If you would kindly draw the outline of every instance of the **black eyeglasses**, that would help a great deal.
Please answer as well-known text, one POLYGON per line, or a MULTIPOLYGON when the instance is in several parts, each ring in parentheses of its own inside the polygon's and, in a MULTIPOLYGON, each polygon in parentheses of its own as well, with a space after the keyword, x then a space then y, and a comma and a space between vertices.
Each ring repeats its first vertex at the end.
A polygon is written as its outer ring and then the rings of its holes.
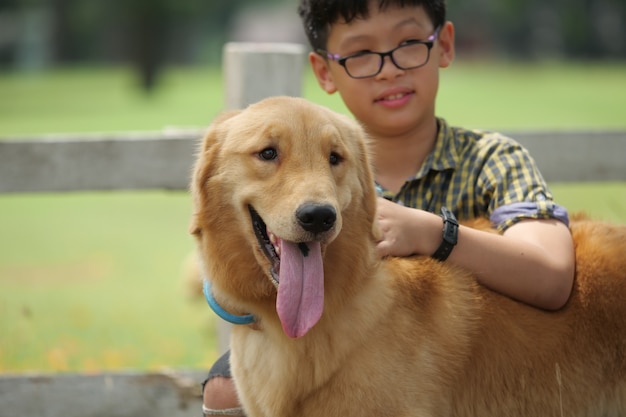
POLYGON ((402 70, 408 70, 418 68, 425 65, 429 59, 430 52, 438 36, 441 26, 438 26, 435 30, 425 41, 418 41, 414 40, 408 41, 389 51, 385 52, 374 52, 370 51, 357 53, 343 57, 337 54, 333 54, 325 50, 319 49, 316 52, 336 62, 342 66, 350 77, 357 79, 373 77, 379 74, 382 70, 385 61, 385 57, 389 56, 393 64, 398 68, 402 70))

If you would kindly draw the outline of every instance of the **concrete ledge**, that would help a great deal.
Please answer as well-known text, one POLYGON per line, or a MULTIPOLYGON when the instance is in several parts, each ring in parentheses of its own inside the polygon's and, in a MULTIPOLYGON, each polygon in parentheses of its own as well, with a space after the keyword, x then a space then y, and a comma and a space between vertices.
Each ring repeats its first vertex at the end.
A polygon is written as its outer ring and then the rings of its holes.
POLYGON ((626 131, 597 130, 599 131, 561 131, 511 132, 510 136, 526 147, 536 162, 542 174, 547 182, 591 182, 614 181, 626 181, 626 131))
POLYGON ((35 374, 0 376, 0 416, 7 417, 27 416, 50 417, 137 417, 141 416, 162 417, 198 417, 202 415, 201 406, 201 384, 208 371, 174 371, 165 373, 145 373, 125 372, 88 375, 84 374, 35 374))
MULTIPOLYGON (((0 140, 0 193, 17 192, 40 192, 159 189, 180 190, 187 189, 196 149, 204 133, 203 128, 167 133, 153 132, 100 135, 43 136, 35 138, 0 140)), ((626 181, 626 131, 558 131, 554 132, 509 132, 508 134, 527 147, 547 181, 554 182, 626 181)))
POLYGON ((167 189, 182 190, 187 188, 191 173, 191 169, 196 150, 205 130, 199 129, 174 133, 149 132, 128 134, 45 136, 21 139, 0 140, 0 193, 15 192, 42 192, 108 190, 167 189))

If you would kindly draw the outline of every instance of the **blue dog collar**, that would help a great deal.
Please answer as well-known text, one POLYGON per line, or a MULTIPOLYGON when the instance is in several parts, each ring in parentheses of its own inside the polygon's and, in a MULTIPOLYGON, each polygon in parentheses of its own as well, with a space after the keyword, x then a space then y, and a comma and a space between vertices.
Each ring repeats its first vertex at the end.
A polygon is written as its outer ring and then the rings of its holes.
POLYGON ((226 311, 215 299, 211 291, 210 284, 208 280, 204 280, 203 289, 204 294, 207 302, 211 309, 221 318, 230 323, 238 325, 245 325, 254 323, 256 320, 254 316, 250 314, 240 316, 234 315, 226 311))

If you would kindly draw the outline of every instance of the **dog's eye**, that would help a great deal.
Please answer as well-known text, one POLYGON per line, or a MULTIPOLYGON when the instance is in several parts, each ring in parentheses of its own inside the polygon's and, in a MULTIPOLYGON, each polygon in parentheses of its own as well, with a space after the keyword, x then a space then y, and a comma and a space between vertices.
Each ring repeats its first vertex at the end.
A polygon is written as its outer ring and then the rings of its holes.
POLYGON ((276 149, 274 148, 269 147, 269 148, 264 149, 258 154, 261 159, 269 161, 274 160, 278 157, 278 153, 276 149))
POLYGON ((334 166, 339 164, 342 160, 342 158, 338 153, 334 152, 332 152, 329 159, 330 163, 330 164, 334 166))

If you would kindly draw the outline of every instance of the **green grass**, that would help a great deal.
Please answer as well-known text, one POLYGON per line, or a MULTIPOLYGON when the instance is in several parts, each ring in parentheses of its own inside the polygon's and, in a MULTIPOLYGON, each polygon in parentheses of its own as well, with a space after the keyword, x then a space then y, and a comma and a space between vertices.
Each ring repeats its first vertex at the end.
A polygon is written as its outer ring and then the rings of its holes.
POLYGON ((583 212, 595 219, 605 221, 621 224, 626 224, 626 182, 607 182, 605 183, 559 183, 551 185, 551 189, 557 201, 568 209, 569 213, 583 212))
POLYGON ((207 126, 221 108, 223 94, 219 70, 213 68, 172 70, 165 73, 160 87, 150 95, 146 95, 138 87, 132 71, 122 68, 71 68, 40 74, 13 74, 0 76, 0 93, 11 100, 0 100, 0 136, 57 132, 104 132, 138 130, 158 130, 170 126, 207 126))
POLYGON ((2 238, 0 257, 0 371, 51 370, 90 370, 124 368, 152 369, 172 366, 183 367, 206 367, 216 356, 212 314, 201 299, 191 299, 183 279, 184 261, 193 248, 191 239, 186 233, 190 210, 189 198, 183 193, 149 193, 78 194, 3 196, 0 200, 0 234, 2 238))
MULTIPOLYGON (((216 319, 201 299, 189 299, 182 277, 184 261, 194 246, 187 232, 190 210, 189 197, 184 193, 151 192, 129 193, 110 193, 0 195, 0 372, 45 371, 94 371, 110 369, 208 368, 217 355, 213 329, 216 319)), ((166 72, 162 86, 148 98, 137 89, 132 73, 125 69, 79 68, 40 74, 0 74, 0 137, 55 132, 82 132, 162 129, 167 126, 206 126, 222 107, 223 95, 219 70, 208 68, 176 69, 166 72)), ((454 124, 495 129, 577 129, 626 128, 624 113, 626 106, 626 64, 598 65, 569 64, 517 65, 502 63, 462 63, 442 72, 438 112, 454 124)), ((622 223, 626 221, 626 182, 598 184, 552 184, 556 199, 573 211, 584 210, 598 218, 622 223)), ((339 97, 323 94, 310 75, 305 80, 304 95, 314 101, 346 113, 339 97)))
MULTIPOLYGON (((79 132, 137 130, 159 130, 168 126, 205 126, 222 109, 223 93, 219 69, 199 67, 172 69, 164 73, 161 86, 149 97, 139 90, 133 73, 123 68, 73 68, 38 74, 0 74, 0 95, 8 99, 0 100, 0 137, 5 136, 57 132, 79 132)), ((626 128, 624 113, 626 106, 626 63, 599 64, 551 63, 544 64, 482 63, 459 62, 441 72, 440 94, 438 100, 438 113, 457 125, 495 129, 546 129, 626 128)), ((320 89, 308 71, 303 88, 305 97, 341 112, 348 113, 338 95, 329 96, 320 89)))
POLYGON ((626 129, 626 95, 620 92, 626 91, 626 63, 601 64, 565 63, 524 64, 502 63, 463 63, 443 71, 439 97, 439 113, 447 117, 455 125, 502 130, 552 129, 626 129))

